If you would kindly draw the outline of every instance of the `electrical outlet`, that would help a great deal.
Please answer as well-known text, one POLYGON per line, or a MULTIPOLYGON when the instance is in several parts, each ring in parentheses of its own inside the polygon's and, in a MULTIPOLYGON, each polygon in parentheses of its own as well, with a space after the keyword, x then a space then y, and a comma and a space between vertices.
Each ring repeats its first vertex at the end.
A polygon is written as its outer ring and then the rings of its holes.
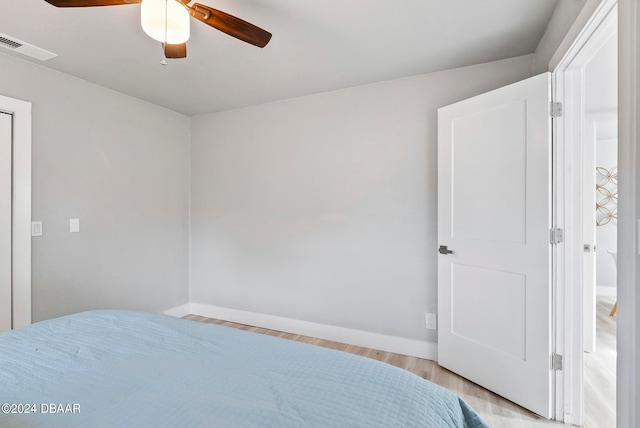
POLYGON ((425 327, 428 329, 435 330, 437 329, 437 316, 436 314, 426 313, 425 327))

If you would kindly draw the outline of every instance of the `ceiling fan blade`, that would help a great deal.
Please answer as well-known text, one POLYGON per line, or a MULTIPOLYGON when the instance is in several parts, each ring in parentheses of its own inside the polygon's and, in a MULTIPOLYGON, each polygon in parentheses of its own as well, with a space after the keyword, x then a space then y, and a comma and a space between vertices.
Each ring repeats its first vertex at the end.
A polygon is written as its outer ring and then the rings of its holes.
POLYGON ((261 48, 265 46, 270 41, 272 34, 250 23, 226 13, 198 3, 196 3, 190 8, 190 14, 195 18, 233 37, 261 48))
POLYGON ((164 43, 163 45, 164 49, 164 53, 166 58, 171 59, 186 58, 187 52, 186 43, 178 44, 170 44, 164 43))
POLYGON ((139 3, 143 0, 44 0, 48 3, 54 6, 59 7, 88 7, 101 6, 122 5, 139 3))

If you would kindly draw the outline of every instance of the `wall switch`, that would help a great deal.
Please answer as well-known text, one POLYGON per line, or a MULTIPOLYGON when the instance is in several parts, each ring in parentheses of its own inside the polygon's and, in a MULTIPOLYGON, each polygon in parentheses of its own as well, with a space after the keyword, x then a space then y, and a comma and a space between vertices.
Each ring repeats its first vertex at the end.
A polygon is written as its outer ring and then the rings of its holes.
POLYGON ((76 233, 80 231, 79 219, 70 219, 70 232, 72 233, 76 233))
POLYGON ((425 325, 427 329, 436 330, 437 328, 437 316, 436 314, 426 313, 426 323, 425 325))
POLYGON ((35 237, 36 236, 42 236, 42 221, 32 221, 31 224, 31 236, 35 237))

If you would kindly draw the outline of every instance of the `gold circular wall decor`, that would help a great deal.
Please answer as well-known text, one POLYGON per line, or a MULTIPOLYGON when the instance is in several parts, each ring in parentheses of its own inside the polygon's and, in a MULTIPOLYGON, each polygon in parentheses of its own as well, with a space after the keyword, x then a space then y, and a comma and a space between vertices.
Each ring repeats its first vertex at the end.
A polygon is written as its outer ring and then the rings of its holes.
POLYGON ((596 203, 596 226, 603 226, 609 223, 617 223, 617 198, 618 194, 617 189, 617 168, 615 167, 608 169, 601 167, 596 167, 596 184, 597 198, 599 198, 596 203))

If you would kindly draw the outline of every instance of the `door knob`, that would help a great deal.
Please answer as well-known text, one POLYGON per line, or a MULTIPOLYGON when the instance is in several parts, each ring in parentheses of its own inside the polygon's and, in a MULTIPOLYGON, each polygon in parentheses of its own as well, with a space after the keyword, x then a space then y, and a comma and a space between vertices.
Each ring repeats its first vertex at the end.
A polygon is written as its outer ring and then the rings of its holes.
POLYGON ((440 254, 452 254, 455 252, 453 251, 448 249, 448 246, 444 245, 440 245, 438 250, 440 254))

